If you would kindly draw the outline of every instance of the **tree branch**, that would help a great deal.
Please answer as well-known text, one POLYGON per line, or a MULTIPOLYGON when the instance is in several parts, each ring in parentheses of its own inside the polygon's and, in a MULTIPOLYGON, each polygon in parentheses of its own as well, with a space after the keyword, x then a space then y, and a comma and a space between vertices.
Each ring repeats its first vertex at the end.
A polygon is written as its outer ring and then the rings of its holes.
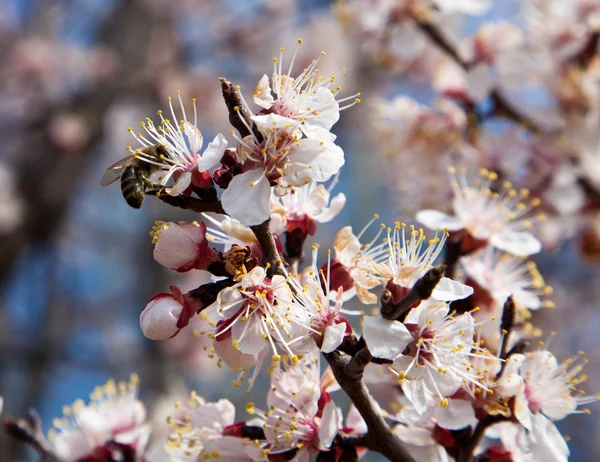
POLYGON ((46 439, 43 433, 40 417, 34 409, 30 409, 26 417, 17 419, 7 419, 4 424, 4 428, 6 433, 13 438, 32 447, 38 455, 40 462, 58 462, 58 460, 52 451, 50 444, 46 439))
POLYGON ((393 320, 398 320, 403 314, 407 312, 413 304, 421 300, 425 300, 430 298, 433 291, 443 276, 445 267, 438 267, 430 270, 418 280, 406 295, 398 303, 393 303, 393 297, 391 297, 391 292, 387 289, 383 291, 381 299, 381 314, 384 319, 393 320))
MULTIPOLYGON (((473 67, 473 63, 463 59, 459 54, 457 44, 452 43, 451 39, 440 30, 437 25, 429 21, 423 17, 415 17, 414 19, 416 24, 427 37, 450 57, 456 63, 467 72, 473 67)), ((538 125, 521 113, 509 103, 507 99, 500 93, 498 89, 494 89, 489 95, 494 104, 494 108, 490 113, 499 117, 504 117, 517 123, 533 133, 538 133, 543 131, 538 125)))
POLYGON ((268 276, 270 277, 276 274, 283 275, 282 259, 277 249, 277 246, 273 235, 270 229, 270 219, 269 219, 259 225, 249 226, 255 235, 262 250, 263 254, 262 264, 267 267, 268 276))
POLYGON ((365 421, 368 431, 361 443, 366 443, 366 447, 381 454, 393 462, 416 462, 394 435, 381 414, 379 407, 369 392, 361 376, 357 378, 348 372, 349 360, 343 357, 342 353, 335 351, 331 353, 324 353, 325 358, 329 364, 338 383, 350 399, 365 421))
POLYGON ((217 199, 209 201, 183 195, 172 196, 165 192, 163 187, 160 189, 146 192, 146 195, 151 195, 155 196, 163 202, 172 206, 186 210, 190 210, 201 213, 202 212, 212 212, 221 214, 225 214, 220 201, 217 199))
POLYGON ((473 462, 475 455, 474 453, 489 426, 505 418, 504 417, 492 416, 488 415, 478 422, 471 436, 468 440, 466 444, 461 450, 458 462, 473 462))

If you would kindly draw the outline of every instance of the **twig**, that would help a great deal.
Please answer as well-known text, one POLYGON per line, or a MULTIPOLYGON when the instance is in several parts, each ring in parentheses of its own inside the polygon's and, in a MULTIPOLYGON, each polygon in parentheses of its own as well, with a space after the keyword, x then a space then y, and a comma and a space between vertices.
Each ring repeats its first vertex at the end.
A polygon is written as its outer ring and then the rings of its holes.
POLYGON ((202 212, 212 212, 221 214, 225 214, 220 201, 218 199, 210 201, 205 201, 201 199, 183 195, 172 196, 160 189, 153 191, 147 191, 146 194, 155 196, 166 204, 186 210, 190 210, 201 213, 202 212))
POLYGON ((381 414, 379 407, 369 392, 362 378, 357 378, 349 374, 347 369, 349 362, 340 352, 335 351, 323 355, 329 364, 338 383, 350 399, 366 423, 368 431, 361 441, 368 449, 378 452, 393 462, 415 462, 414 458, 410 455, 401 443, 399 439, 395 437, 381 414))
POLYGON ((478 422, 471 436, 468 440, 466 444, 461 450, 458 462, 473 462, 475 454, 474 453, 489 426, 504 419, 504 417, 492 416, 488 415, 478 422))
POLYGON ((382 294, 381 313, 383 318, 390 320, 398 320, 404 313, 408 312, 409 308, 415 303, 421 300, 425 300, 430 298, 433 291, 441 279, 444 273, 444 267, 438 267, 430 270, 418 280, 406 295, 397 303, 390 303, 387 288, 382 294))
POLYGON ((269 277, 278 274, 283 275, 282 259, 278 251, 274 237, 270 229, 270 219, 269 219, 259 225, 249 226, 255 235, 262 250, 263 256, 262 264, 267 267, 269 277))
MULTIPOLYGON (((417 25, 431 40, 434 43, 467 72, 473 67, 473 63, 463 59, 459 54, 457 46, 450 41, 452 40, 440 30, 437 25, 429 21, 423 17, 415 17, 414 20, 417 25)), ((531 120, 522 114, 508 102, 498 89, 494 89, 490 94, 490 97, 494 103, 494 107, 490 114, 512 120, 530 131, 534 133, 542 132, 541 128, 531 120)))
POLYGON ((501 329, 502 337, 499 358, 504 360, 507 359, 509 340, 510 335, 512 330, 514 326, 516 311, 516 307, 512 296, 509 296, 504 304, 502 317, 501 324, 501 329))
POLYGON ((40 417, 34 409, 30 409, 26 417, 17 419, 7 419, 4 424, 4 428, 6 433, 13 438, 32 447, 38 455, 40 462, 58 462, 58 460, 52 451, 50 444, 46 439, 43 433, 40 417))
POLYGON ((250 127, 252 127, 252 132, 261 142, 263 137, 255 127, 251 118, 251 112, 243 100, 237 88, 229 81, 223 77, 220 78, 223 97, 229 112, 229 122, 239 133, 242 138, 243 138, 251 134, 250 127))

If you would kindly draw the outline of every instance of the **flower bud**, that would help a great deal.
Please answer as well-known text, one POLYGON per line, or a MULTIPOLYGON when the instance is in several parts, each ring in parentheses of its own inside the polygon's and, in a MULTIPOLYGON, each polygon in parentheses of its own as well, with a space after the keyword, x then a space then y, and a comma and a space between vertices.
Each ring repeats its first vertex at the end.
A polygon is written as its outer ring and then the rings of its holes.
POLYGON ((217 185, 223 189, 226 189, 229 185, 233 178, 233 174, 231 170, 227 167, 218 167, 213 173, 213 177, 214 181, 217 185))
POLYGON ((157 222, 151 234, 154 238, 153 242, 155 243, 154 256, 155 260, 167 268, 175 269, 179 272, 184 272, 194 269, 206 270, 211 263, 217 260, 219 256, 218 252, 210 247, 206 238, 206 226, 203 222, 198 225, 184 222, 178 224, 157 222))
POLYGON ((152 340, 164 340, 174 336, 181 330, 177 326, 178 321, 183 309, 183 304, 178 301, 172 294, 165 293, 161 293, 154 296, 150 301, 140 316, 140 325, 143 332, 146 337, 152 340))

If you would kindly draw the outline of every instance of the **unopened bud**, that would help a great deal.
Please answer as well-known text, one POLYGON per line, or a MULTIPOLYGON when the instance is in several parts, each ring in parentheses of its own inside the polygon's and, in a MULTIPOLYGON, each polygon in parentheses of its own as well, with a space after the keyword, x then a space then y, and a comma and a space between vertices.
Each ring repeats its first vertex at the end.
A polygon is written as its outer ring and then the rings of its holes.
POLYGON ((143 332, 146 337, 152 340, 164 340, 175 336, 180 330, 177 326, 178 320, 183 310, 183 306, 172 294, 162 293, 154 296, 140 315, 140 325, 143 332))

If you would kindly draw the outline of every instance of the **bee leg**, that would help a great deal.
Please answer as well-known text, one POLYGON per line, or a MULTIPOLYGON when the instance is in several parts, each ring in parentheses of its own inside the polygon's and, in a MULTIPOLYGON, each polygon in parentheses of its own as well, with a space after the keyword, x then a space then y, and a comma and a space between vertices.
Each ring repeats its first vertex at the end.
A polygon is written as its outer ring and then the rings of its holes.
POLYGON ((145 188, 148 189, 154 189, 157 185, 150 180, 150 179, 145 176, 143 178, 145 184, 145 188))
POLYGON ((151 189, 146 190, 145 194, 147 195, 159 197, 160 196, 165 192, 166 187, 161 185, 153 184, 155 183, 150 183, 150 185, 151 189))

